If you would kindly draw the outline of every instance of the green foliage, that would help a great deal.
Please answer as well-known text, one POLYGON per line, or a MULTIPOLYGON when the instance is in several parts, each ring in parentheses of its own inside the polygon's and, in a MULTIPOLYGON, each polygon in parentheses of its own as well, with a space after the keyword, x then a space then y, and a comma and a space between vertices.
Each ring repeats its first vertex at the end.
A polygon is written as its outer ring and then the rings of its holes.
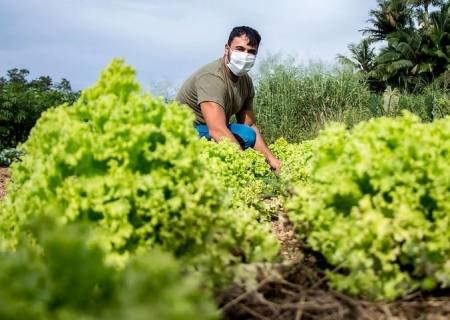
POLYGON ((329 271, 327 275, 332 285, 339 290, 354 294, 359 294, 374 300, 386 299, 391 300, 420 288, 425 290, 450 286, 450 245, 448 241, 450 227, 449 208, 450 172, 448 168, 448 155, 450 151, 450 117, 423 125, 416 116, 406 113, 401 118, 378 118, 359 124, 349 133, 342 124, 330 124, 321 134, 315 143, 310 183, 298 187, 294 196, 286 201, 289 218, 296 223, 300 234, 313 249, 321 252, 332 265, 339 267, 337 272, 329 271))
POLYGON ((398 103, 399 103, 399 96, 400 94, 398 88, 393 89, 389 86, 388 86, 385 91, 383 95, 383 108, 386 116, 392 116, 396 115, 398 103))
MULTIPOLYGON (((216 178, 216 183, 222 185, 229 195, 230 207, 234 208, 237 212, 242 212, 235 217, 242 223, 248 223, 253 220, 263 221, 269 219, 274 210, 274 208, 266 204, 263 200, 277 196, 277 187, 275 181, 275 174, 272 172, 263 155, 251 148, 241 151, 238 146, 227 139, 224 139, 219 143, 202 139, 202 152, 200 156, 205 164, 216 178)), ((277 241, 273 236, 262 238, 259 245, 275 248, 278 247, 277 241)), ((264 228, 270 234, 270 224, 263 224, 258 228, 264 228)), ((255 244, 253 239, 252 244, 255 244)))
POLYGON ((15 161, 19 161, 21 156, 25 154, 22 150, 19 150, 15 148, 7 148, 9 149, 4 149, 0 151, 0 166, 7 166, 11 165, 11 163, 15 161))
POLYGON ((361 74, 361 76, 367 76, 373 69, 373 61, 375 57, 374 48, 371 47, 372 41, 368 39, 363 39, 359 44, 352 43, 347 46, 351 54, 351 58, 339 54, 335 57, 339 62, 352 68, 356 72, 361 74))
POLYGON ((409 93, 421 93, 429 85, 446 73, 449 68, 450 46, 450 41, 448 25, 450 4, 446 1, 378 1, 378 7, 370 12, 371 17, 368 21, 372 25, 360 31, 369 37, 362 41, 383 42, 378 54, 373 61, 371 88, 377 91, 388 85, 401 88, 402 92, 409 93), (429 12, 429 8, 434 10, 429 12))
MULTIPOLYGON (((227 218, 220 223, 223 230, 227 230, 226 234, 222 232, 221 239, 214 241, 224 244, 228 243, 228 247, 233 247, 234 255, 240 258, 242 262, 259 261, 267 260, 276 256, 280 249, 278 240, 271 232, 270 224, 265 221, 270 214, 272 209, 261 201, 266 198, 274 196, 276 189, 271 182, 275 177, 262 154, 250 148, 242 152, 238 146, 227 139, 224 139, 218 143, 201 139, 201 151, 198 157, 214 178, 215 186, 221 190, 226 190, 222 199, 225 205, 230 208, 226 213, 227 218), (258 221, 263 223, 254 223, 258 221)), ((227 257, 216 255, 213 258, 222 260, 227 257)), ((215 272, 222 272, 220 269, 215 272)))
POLYGON ((398 110, 407 110, 420 118, 422 122, 431 122, 436 119, 440 119, 450 115, 450 109, 446 101, 448 101, 448 93, 444 90, 440 89, 438 85, 427 86, 422 94, 407 94, 407 93, 399 95, 398 110))
POLYGON ((396 88, 392 89, 391 86, 388 86, 383 93, 382 97, 375 95, 371 95, 368 101, 368 107, 373 117, 386 116, 396 116, 398 112, 399 108, 400 97, 401 97, 399 90, 396 88))
POLYGON ((54 85, 49 77, 41 77, 35 80, 29 81, 26 78, 29 72, 25 69, 18 70, 13 69, 8 71, 8 81, 4 77, 0 83, 0 150, 7 148, 14 148, 20 143, 25 141, 42 112, 50 108, 67 102, 72 103, 78 98, 79 93, 71 91, 70 84, 67 80, 63 79, 61 83, 54 85))
POLYGON ((281 169, 280 178, 285 182, 289 184, 297 184, 301 183, 304 184, 308 183, 311 169, 311 161, 313 154, 313 148, 314 140, 303 141, 302 143, 287 143, 286 139, 281 138, 274 142, 274 144, 270 145, 270 149, 277 158, 281 160, 282 165, 281 169))
POLYGON ((299 65, 294 57, 271 56, 261 61, 257 76, 255 76, 255 115, 262 133, 267 143, 271 144, 281 137, 290 143, 298 143, 304 140, 310 140, 316 137, 318 133, 328 121, 343 121, 344 117, 352 116, 348 124, 353 124, 369 118, 370 114, 364 107, 369 96, 367 85, 361 81, 361 75, 353 74, 351 70, 337 65, 328 65, 320 61, 312 62, 308 65, 299 65))
POLYGON ((251 148, 241 152, 236 144, 232 143, 226 138, 219 143, 202 139, 202 150, 201 157, 203 161, 217 179, 231 195, 232 199, 232 205, 236 205, 247 204, 254 205, 260 202, 264 195, 273 193, 273 189, 266 182, 267 178, 271 177, 275 177, 262 154, 251 148))
POLYGON ((371 95, 368 101, 368 107, 373 117, 381 116, 383 114, 380 105, 381 105, 380 101, 380 97, 376 95, 371 95))
POLYGON ((97 246, 87 245, 90 234, 89 225, 74 223, 67 225, 56 224, 54 219, 40 217, 29 222, 29 229, 34 231, 36 242, 32 244, 25 236, 14 251, 0 252, 0 318, 6 320, 34 319, 38 320, 99 319, 150 319, 173 320, 189 318, 202 319, 219 319, 211 298, 206 293, 200 290, 200 280, 194 275, 182 275, 181 265, 170 254, 154 249, 140 256, 130 259, 123 270, 114 269, 104 263, 104 252, 97 246))
POLYGON ((432 116, 433 119, 437 118, 437 119, 446 117, 446 116, 450 115, 450 102, 447 96, 438 98, 434 100, 435 104, 432 106, 434 107, 432 112, 433 118, 432 116))
POLYGON ((187 261, 186 268, 192 264, 223 276, 225 266, 240 261, 241 257, 232 256, 232 249, 240 248, 247 261, 270 259, 278 252, 276 238, 250 214, 246 215, 245 208, 228 208, 229 197, 214 170, 210 171, 198 155, 203 151, 195 130, 192 125, 193 115, 190 110, 175 103, 165 104, 146 93, 141 93, 140 85, 136 82, 134 68, 123 64, 123 60, 113 60, 94 86, 83 91, 79 100, 71 106, 66 104, 46 111, 38 121, 29 138, 22 147, 28 154, 10 167, 14 184, 10 184, 7 197, 0 204, 0 235, 8 246, 14 247, 18 232, 26 227, 26 221, 33 215, 51 210, 60 213, 60 222, 89 221, 95 225, 93 242, 99 245, 106 251, 108 262, 118 266, 124 265, 130 255, 143 253, 150 247, 158 246, 187 261))

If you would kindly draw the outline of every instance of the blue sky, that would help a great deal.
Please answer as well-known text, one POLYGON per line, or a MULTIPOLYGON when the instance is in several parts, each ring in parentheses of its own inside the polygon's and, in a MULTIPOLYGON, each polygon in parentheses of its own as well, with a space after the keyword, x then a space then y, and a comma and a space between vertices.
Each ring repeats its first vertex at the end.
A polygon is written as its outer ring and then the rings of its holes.
POLYGON ((317 60, 333 62, 337 53, 348 55, 348 44, 359 42, 362 38, 360 30, 367 26, 370 10, 377 7, 377 0, 283 0, 273 1, 249 0, 245 1, 229 0, 68 0, 0 0, 0 76, 5 76, 8 69, 23 68, 30 70, 30 80, 42 76, 50 76, 56 83, 65 78, 70 81, 74 90, 79 90, 92 85, 98 79, 100 70, 106 67, 113 58, 122 58, 136 69, 138 79, 146 91, 155 83, 167 81, 178 85, 200 66, 223 55, 224 46, 232 27, 239 25, 248 25, 259 31, 262 37, 258 59, 270 54, 295 55, 299 63, 317 60))

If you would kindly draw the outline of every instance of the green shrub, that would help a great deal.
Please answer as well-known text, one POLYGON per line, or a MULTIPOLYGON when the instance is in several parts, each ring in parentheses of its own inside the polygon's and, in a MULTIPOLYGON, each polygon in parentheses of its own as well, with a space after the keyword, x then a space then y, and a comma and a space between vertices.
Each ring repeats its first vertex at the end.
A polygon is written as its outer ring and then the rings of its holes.
POLYGON ((51 77, 41 77, 35 80, 29 81, 26 78, 29 72, 25 69, 20 70, 14 69, 8 71, 8 80, 2 77, 0 83, 0 150, 7 148, 14 148, 25 141, 40 115, 47 109, 67 102, 72 103, 79 97, 79 92, 72 92, 70 84, 67 80, 63 79, 61 83, 53 85, 51 77))

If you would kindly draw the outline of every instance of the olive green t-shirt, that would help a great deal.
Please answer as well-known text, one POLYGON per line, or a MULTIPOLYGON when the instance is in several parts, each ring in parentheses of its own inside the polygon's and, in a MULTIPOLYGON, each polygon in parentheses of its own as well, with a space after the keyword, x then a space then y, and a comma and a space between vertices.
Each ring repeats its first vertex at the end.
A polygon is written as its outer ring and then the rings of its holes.
POLYGON ((235 83, 231 80, 227 74, 223 58, 220 58, 207 64, 196 71, 183 83, 175 99, 182 104, 188 105, 194 112, 196 118, 194 124, 199 125, 206 124, 201 111, 200 103, 205 102, 214 102, 220 105, 224 109, 226 118, 228 124, 232 116, 242 110, 253 110, 254 87, 253 83, 249 75, 240 76, 235 83))

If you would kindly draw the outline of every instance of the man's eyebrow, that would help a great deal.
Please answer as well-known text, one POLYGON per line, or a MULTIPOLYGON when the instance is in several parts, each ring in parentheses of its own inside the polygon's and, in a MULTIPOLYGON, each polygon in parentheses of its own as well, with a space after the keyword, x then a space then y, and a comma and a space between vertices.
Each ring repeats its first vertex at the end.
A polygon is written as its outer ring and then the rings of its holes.
MULTIPOLYGON (((238 45, 234 48, 236 49, 243 50, 247 49, 243 46, 239 45, 238 45)), ((259 50, 251 48, 246 51, 250 52, 256 52, 259 50)))

